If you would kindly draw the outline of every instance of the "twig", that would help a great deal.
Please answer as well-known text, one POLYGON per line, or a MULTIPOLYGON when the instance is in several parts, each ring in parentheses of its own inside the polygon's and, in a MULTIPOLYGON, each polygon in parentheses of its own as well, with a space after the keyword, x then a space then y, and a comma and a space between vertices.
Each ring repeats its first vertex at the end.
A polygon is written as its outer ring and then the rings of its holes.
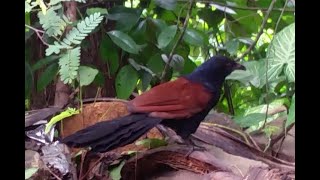
MULTIPOLYGON (((255 10, 267 11, 268 9, 269 8, 253 7, 247 7, 232 5, 222 3, 213 1, 205 0, 198 0, 195 2, 204 3, 210 3, 215 4, 220 6, 224 6, 230 8, 242 10, 248 10, 257 11, 255 10)), ((295 9, 291 8, 273 8, 272 11, 282 11, 291 12, 295 12, 295 9)), ((186 2, 186 0, 177 0, 180 2, 186 2)))
MULTIPOLYGON (((268 69, 269 59, 267 56, 266 61, 266 102, 267 104, 266 115, 264 123, 262 127, 262 129, 264 128, 267 122, 268 113, 269 107, 269 100, 268 102, 269 97, 269 93, 268 88, 269 90, 268 79, 268 69)), ((276 33, 278 26, 279 22, 280 24, 280 18, 281 20, 284 11, 282 11, 277 21, 275 28, 274 33, 276 33)), ((288 0, 286 0, 284 7, 287 5, 288 0)), ((274 38, 274 35, 270 43, 271 44, 273 42, 274 38)), ((277 0, 273 0, 275 1, 277 0)))
POLYGON ((79 177, 82 177, 83 171, 83 165, 87 152, 88 151, 84 151, 81 155, 81 160, 80 164, 81 162, 80 166, 80 170, 79 177))
POLYGON ((226 97, 229 110, 229 111, 231 114, 232 115, 236 114, 235 113, 232 100, 230 87, 228 83, 226 81, 224 84, 225 97, 226 97))
POLYGON ((85 178, 93 169, 93 168, 97 166, 99 162, 103 159, 108 152, 104 153, 101 155, 101 156, 91 167, 83 176, 78 179, 81 180, 85 179, 85 178))
POLYGON ((258 144, 256 142, 251 136, 252 135, 248 134, 247 135, 252 143, 256 148, 257 149, 260 151, 262 151, 258 144))
POLYGON ((49 44, 43 40, 43 35, 40 35, 40 33, 44 34, 46 32, 35 28, 33 28, 33 27, 26 24, 25 23, 25 27, 26 27, 34 31, 35 31, 35 32, 40 40, 41 40, 44 45, 49 46, 49 44))
POLYGON ((166 81, 164 79, 166 75, 169 68, 169 64, 171 63, 173 55, 175 51, 178 46, 178 45, 182 39, 185 31, 187 27, 189 18, 191 13, 194 2, 194 0, 190 0, 190 2, 187 14, 184 22, 182 31, 177 41, 173 47, 171 51, 169 56, 168 61, 166 64, 161 76, 161 82, 162 82, 166 81))
MULTIPOLYGON (((84 98, 83 103, 93 102, 100 101, 105 101, 120 102, 127 103, 128 101, 126 100, 114 98, 87 98, 89 99, 85 99, 84 98)), ((78 101, 77 99, 76 101, 78 101)))
POLYGON ((50 170, 50 169, 46 164, 45 167, 50 173, 51 174, 58 180, 62 180, 60 177, 50 170))
POLYGON ((200 123, 203 125, 210 126, 208 127, 213 126, 217 127, 231 131, 237 134, 238 134, 243 137, 247 145, 251 145, 246 135, 244 135, 246 134, 238 130, 225 126, 219 124, 204 122, 200 123))
POLYGON ((263 30, 267 22, 269 16, 271 12, 276 1, 277 0, 272 0, 272 2, 271 2, 267 12, 266 13, 266 14, 263 20, 262 24, 255 40, 243 54, 239 57, 235 59, 235 61, 239 61, 241 59, 251 51, 255 46, 263 32, 263 30))
MULTIPOLYGON (((284 11, 285 10, 282 10, 280 15, 277 21, 274 33, 276 33, 276 31, 278 28, 278 26, 283 15, 284 11)), ((288 0, 286 0, 285 5, 284 3, 284 7, 286 7, 288 2, 288 0)))

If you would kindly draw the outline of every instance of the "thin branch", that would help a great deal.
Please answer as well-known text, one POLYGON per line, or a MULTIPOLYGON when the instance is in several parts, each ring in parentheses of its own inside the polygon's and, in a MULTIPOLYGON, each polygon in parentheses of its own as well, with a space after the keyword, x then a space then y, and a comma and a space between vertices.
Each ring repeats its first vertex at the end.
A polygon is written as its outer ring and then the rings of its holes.
POLYGON ((50 169, 46 164, 45 167, 49 172, 51 174, 58 180, 63 180, 61 178, 52 171, 50 169))
POLYGON ((191 13, 194 2, 194 0, 190 0, 190 3, 186 17, 184 22, 182 31, 177 41, 171 51, 169 56, 168 61, 166 64, 161 76, 161 82, 162 82, 166 81, 164 79, 166 75, 169 68, 169 64, 171 63, 173 55, 175 51, 178 46, 178 45, 182 39, 185 31, 187 27, 189 18, 191 13))
POLYGON ((263 32, 263 30, 267 22, 269 16, 271 12, 276 1, 277 0, 272 0, 272 2, 271 2, 267 12, 266 13, 265 18, 263 20, 262 24, 255 40, 243 54, 239 57, 235 59, 235 61, 239 61, 241 59, 251 51, 255 46, 263 32))
MULTIPOLYGON (((269 8, 255 7, 248 7, 232 5, 222 3, 213 1, 205 0, 198 0, 195 2, 204 3, 210 3, 215 4, 220 6, 224 6, 230 8, 242 10, 247 10, 258 11, 256 10, 267 11, 268 9, 269 8)), ((293 8, 273 8, 272 11, 282 11, 291 12, 295 12, 295 9, 293 8)), ((186 2, 186 0, 177 0, 180 2, 186 2)))
POLYGON ((49 46, 49 44, 43 40, 43 35, 45 32, 45 31, 37 29, 33 27, 26 24, 25 23, 25 27, 26 27, 34 31, 35 31, 35 32, 40 40, 43 41, 41 42, 47 46, 49 46), (42 35, 39 34, 42 33, 42 35))

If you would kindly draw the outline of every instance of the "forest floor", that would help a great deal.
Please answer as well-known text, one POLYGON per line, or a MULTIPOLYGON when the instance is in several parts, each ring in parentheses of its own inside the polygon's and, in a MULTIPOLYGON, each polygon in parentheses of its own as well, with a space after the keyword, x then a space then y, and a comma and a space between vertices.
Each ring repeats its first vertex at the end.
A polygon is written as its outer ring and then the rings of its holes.
POLYGON ((295 125, 291 126, 285 131, 283 120, 279 119, 271 122, 272 126, 278 127, 278 131, 268 138, 264 132, 248 133, 233 122, 230 117, 222 113, 211 112, 206 118, 192 137, 193 142, 198 146, 204 147, 206 150, 197 150, 191 151, 192 147, 184 145, 179 145, 165 141, 164 130, 171 139, 175 137, 171 130, 155 127, 135 142, 126 146, 118 148, 112 151, 100 154, 94 154, 84 149, 73 149, 59 143, 58 139, 103 120, 109 120, 128 114, 123 102, 97 102, 84 104, 82 113, 70 117, 57 124, 49 134, 45 135, 44 130, 45 123, 62 110, 58 108, 48 108, 26 112, 25 125, 26 136, 25 141, 25 158, 26 178, 35 179, 99 179, 103 180, 116 179, 132 180, 130 179, 176 180, 266 180, 295 179, 295 125))

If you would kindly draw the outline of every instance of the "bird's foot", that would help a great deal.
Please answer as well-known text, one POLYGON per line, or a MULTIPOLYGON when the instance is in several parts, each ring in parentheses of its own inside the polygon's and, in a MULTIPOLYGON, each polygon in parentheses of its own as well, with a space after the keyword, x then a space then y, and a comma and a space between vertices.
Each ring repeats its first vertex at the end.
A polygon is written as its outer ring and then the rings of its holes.
POLYGON ((190 144, 191 148, 185 156, 185 157, 189 157, 191 154, 192 153, 195 151, 202 151, 202 152, 207 150, 205 147, 199 146, 195 144, 192 142, 191 146, 190 144))

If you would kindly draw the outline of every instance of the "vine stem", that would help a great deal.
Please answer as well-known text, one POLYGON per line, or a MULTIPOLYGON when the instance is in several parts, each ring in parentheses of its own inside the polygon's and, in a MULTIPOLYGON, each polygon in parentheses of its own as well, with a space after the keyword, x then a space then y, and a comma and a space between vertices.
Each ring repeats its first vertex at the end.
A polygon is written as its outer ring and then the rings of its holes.
POLYGON ((190 0, 190 4, 189 5, 187 14, 184 22, 182 31, 177 41, 173 47, 170 53, 168 60, 168 62, 167 62, 163 71, 160 80, 161 78, 161 82, 162 84, 165 80, 165 77, 169 68, 169 64, 171 63, 173 55, 175 51, 178 46, 178 45, 182 39, 188 24, 188 22, 192 9, 194 2, 194 0, 190 0))
POLYGON ((271 2, 264 18, 262 24, 255 40, 254 41, 244 53, 239 57, 234 60, 237 61, 238 61, 251 52, 251 51, 255 46, 263 32, 263 28, 264 29, 271 12, 273 8, 276 1, 277 0, 272 0, 272 2, 271 2))
POLYGON ((45 31, 37 29, 33 27, 26 24, 25 23, 25 27, 26 27, 34 31, 36 32, 34 33, 36 33, 38 37, 44 45, 49 46, 49 44, 43 40, 43 35, 45 32, 45 31), (39 34, 42 33, 42 35, 39 34))

